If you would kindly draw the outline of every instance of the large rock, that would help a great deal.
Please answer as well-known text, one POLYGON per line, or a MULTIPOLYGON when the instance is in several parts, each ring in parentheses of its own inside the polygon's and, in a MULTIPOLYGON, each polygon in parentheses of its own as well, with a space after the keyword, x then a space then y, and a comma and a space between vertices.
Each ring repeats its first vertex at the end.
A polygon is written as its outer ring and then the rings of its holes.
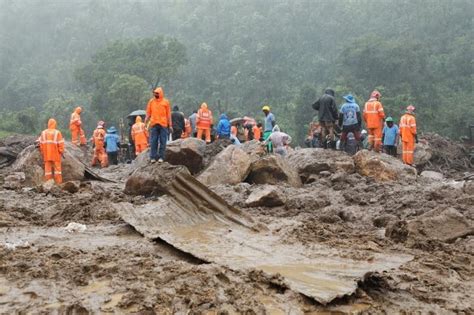
POLYGON ((265 148, 260 141, 256 140, 252 140, 244 143, 240 145, 240 148, 250 156, 252 162, 254 162, 262 157, 267 154, 266 153, 265 148))
POLYGON ((268 155, 256 161, 251 164, 251 170, 246 180, 246 182, 253 184, 264 184, 279 185, 283 183, 286 183, 294 187, 302 187, 302 182, 297 172, 285 159, 278 155, 268 155))
POLYGON ((419 142, 415 147, 414 156, 414 164, 418 166, 421 166, 429 162, 433 155, 432 149, 430 145, 426 143, 419 142))
POLYGON ((34 144, 37 137, 28 135, 24 135, 16 134, 0 139, 0 168, 11 165, 16 159, 19 154, 27 147, 34 144))
POLYGON ((290 165, 292 165, 297 171, 304 182, 306 182, 312 175, 319 174, 322 172, 329 172, 333 173, 340 171, 347 173, 353 173, 355 169, 354 161, 351 157, 344 153, 339 151, 320 149, 322 148, 304 148, 306 149, 295 150, 289 153, 287 159, 290 165))
POLYGON ((171 142, 167 144, 166 149, 166 156, 165 160, 169 163, 173 165, 183 165, 187 167, 191 174, 196 174, 202 170, 204 166, 204 158, 206 147, 205 141, 195 138, 187 138, 185 139, 179 139, 171 142))
POLYGON ((234 145, 232 145, 227 147, 216 156, 209 166, 203 173, 199 175, 198 180, 208 186, 222 184, 229 184, 234 185, 240 183, 246 178, 250 171, 251 162, 249 155, 234 145))
POLYGON ((366 150, 362 150, 353 156, 356 168, 356 170, 359 174, 373 178, 378 181, 399 180, 412 180, 416 179, 417 173, 416 169, 410 166, 404 164, 399 160, 386 154, 381 154, 366 150))
POLYGON ((184 166, 178 165, 177 166, 166 163, 159 164, 157 163, 152 164, 149 163, 141 165, 133 172, 126 182, 125 193, 132 195, 146 195, 144 196, 156 195, 160 196, 169 192, 171 181, 179 174, 190 174, 189 170, 184 166))
MULTIPOLYGON (((39 149, 32 145, 23 150, 18 156, 14 164, 12 165, 13 171, 25 173, 25 184, 35 186, 39 185, 43 182, 44 174, 44 164, 39 149)), ((84 156, 84 152, 76 146, 66 141, 65 146, 64 158, 62 160, 62 176, 64 182, 71 181, 89 179, 93 179, 104 180, 87 167, 81 160, 84 156)))
POLYGON ((262 186, 264 187, 259 187, 254 190, 249 196, 245 202, 247 206, 252 207, 257 207, 261 206, 270 207, 280 206, 284 204, 284 199, 281 194, 276 187, 272 186, 262 186))

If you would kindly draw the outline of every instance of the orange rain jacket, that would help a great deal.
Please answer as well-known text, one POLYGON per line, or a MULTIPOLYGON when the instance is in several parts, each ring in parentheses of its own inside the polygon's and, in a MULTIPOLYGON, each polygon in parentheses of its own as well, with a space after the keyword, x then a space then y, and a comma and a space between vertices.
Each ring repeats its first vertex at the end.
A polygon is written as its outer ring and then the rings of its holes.
POLYGON ((185 118, 185 128, 182 134, 181 138, 187 138, 191 136, 192 130, 191 124, 190 120, 185 118))
POLYGON ((40 144, 40 150, 42 154, 44 162, 57 162, 61 161, 61 156, 64 152, 64 140, 60 131, 55 128, 57 124, 55 120, 51 118, 48 122, 48 128, 42 132, 39 140, 40 144))
POLYGON ((142 118, 139 116, 137 116, 135 122, 135 123, 132 127, 131 131, 131 135, 135 145, 147 145, 148 143, 148 131, 146 127, 145 123, 142 122, 142 118))
POLYGON ((254 135, 254 139, 259 140, 260 140, 261 136, 261 129, 255 125, 252 128, 253 133, 254 135))
POLYGON ((70 129, 73 130, 80 130, 82 124, 80 114, 82 110, 81 107, 76 107, 76 108, 72 114, 71 113, 70 125, 70 129))
POLYGON ((104 129, 102 128, 98 128, 94 130, 93 134, 93 138, 94 144, 96 148, 104 148, 104 142, 106 133, 104 129))
POLYGON ((414 142, 415 140, 415 136, 417 133, 416 121, 415 116, 411 113, 406 113, 401 117, 399 127, 400 131, 400 135, 403 142, 414 142))
POLYGON ((385 115, 383 107, 381 103, 375 99, 369 99, 365 104, 363 115, 363 118, 368 129, 377 128, 382 128, 383 126, 383 121, 385 117, 385 115))
POLYGON ((163 88, 159 87, 155 89, 155 92, 159 93, 159 97, 150 99, 147 105, 146 112, 147 118, 151 119, 150 120, 150 128, 156 125, 159 125, 163 127, 167 128, 171 127, 171 115, 170 104, 168 100, 164 96, 163 88))
POLYGON ((208 105, 206 103, 202 103, 201 107, 199 110, 197 114, 197 118, 196 122, 198 130, 199 129, 210 129, 213 122, 212 112, 208 109, 208 105))

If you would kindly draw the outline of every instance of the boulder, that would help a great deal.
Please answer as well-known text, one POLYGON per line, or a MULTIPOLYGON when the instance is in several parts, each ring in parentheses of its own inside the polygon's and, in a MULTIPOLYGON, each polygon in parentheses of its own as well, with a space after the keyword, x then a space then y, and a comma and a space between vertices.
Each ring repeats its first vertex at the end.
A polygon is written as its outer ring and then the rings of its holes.
POLYGON ((179 165, 175 166, 165 162, 161 164, 156 163, 152 164, 148 163, 137 168, 127 180, 125 187, 125 193, 132 195, 141 195, 148 196, 155 195, 160 196, 166 194, 169 190, 171 182, 179 173, 190 174, 189 170, 184 166, 179 165))
POLYGON ((5 177, 3 187, 7 189, 12 189, 12 190, 21 188, 23 183, 24 183, 26 178, 24 172, 14 172, 5 177))
POLYGON ((266 153, 264 146, 262 146, 261 142, 257 140, 252 140, 244 143, 240 145, 240 148, 250 156, 252 162, 254 162, 264 156, 266 153))
POLYGON ((191 174, 196 174, 202 170, 204 166, 204 158, 206 149, 206 145, 205 141, 195 138, 188 138, 184 139, 179 139, 171 142, 167 144, 166 149, 166 156, 165 161, 173 165, 183 165, 187 167, 191 174))
POLYGON ((270 186, 262 186, 264 187, 259 187, 254 190, 249 196, 245 202, 248 207, 258 207, 262 206, 267 207, 271 207, 280 206, 284 204, 284 199, 283 197, 276 187, 270 186))
POLYGON ((209 166, 199 175, 198 180, 207 186, 223 184, 229 184, 234 185, 242 182, 246 178, 250 171, 251 162, 249 155, 236 146, 232 145, 227 147, 216 156, 209 166))
POLYGON ((427 143, 420 142, 415 146, 414 157, 414 164, 418 166, 421 166, 429 162, 433 155, 432 149, 430 145, 427 143))
POLYGON ((73 194, 74 193, 78 192, 80 189, 80 182, 78 181, 70 181, 63 183, 61 186, 63 190, 73 194))
POLYGON ((16 134, 0 139, 0 168, 2 168, 11 165, 16 159, 19 154, 27 147, 34 144, 37 137, 29 135, 24 135, 16 134))
POLYGON ((372 151, 363 150, 356 153, 353 157, 355 163, 356 171, 361 175, 373 178, 378 181, 399 180, 415 180, 417 175, 416 169, 410 166, 404 164, 399 160, 389 155, 385 154, 376 153, 372 151))
MULTIPOLYGON (((35 186, 42 184, 44 176, 44 164, 39 149, 32 145, 23 150, 18 156, 12 167, 15 172, 23 172, 25 175, 25 184, 35 186)), ((84 155, 83 151, 76 146, 66 141, 64 157, 62 160, 62 172, 63 182, 87 179, 91 179, 104 180, 87 167, 80 159, 82 159, 84 155)))
POLYGON ((325 174, 338 172, 349 173, 353 173, 355 169, 354 161, 351 157, 344 153, 339 151, 320 149, 322 148, 304 148, 306 149, 295 150, 289 153, 287 159, 290 165, 291 165, 295 168, 302 179, 305 183, 312 175, 319 174, 325 174))
POLYGON ((440 181, 444 179, 444 175, 438 172, 432 171, 422 171, 420 175, 421 177, 438 181, 440 181))
POLYGON ((264 184, 279 185, 283 183, 286 183, 294 187, 302 187, 302 182, 297 172, 285 159, 278 155, 268 155, 252 163, 250 172, 245 181, 252 184, 264 184))

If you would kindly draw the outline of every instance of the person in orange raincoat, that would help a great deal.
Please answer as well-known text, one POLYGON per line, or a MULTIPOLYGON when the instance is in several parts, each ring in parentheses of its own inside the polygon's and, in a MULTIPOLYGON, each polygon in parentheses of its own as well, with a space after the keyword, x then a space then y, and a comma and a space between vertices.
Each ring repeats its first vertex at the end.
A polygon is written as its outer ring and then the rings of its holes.
POLYGON ((206 143, 210 143, 211 141, 211 126, 213 122, 212 112, 208 109, 208 105, 206 103, 202 103, 201 107, 198 112, 197 115, 197 122, 196 120, 197 128, 197 137, 198 139, 202 139, 203 134, 205 135, 205 139, 206 143))
POLYGON ((131 129, 131 134, 135 147, 135 151, 136 155, 137 155, 144 151, 148 146, 148 131, 146 127, 145 123, 142 122, 142 120, 141 116, 137 116, 134 124, 131 129))
POLYGON ((40 149, 44 163, 44 177, 45 181, 47 181, 54 178, 55 182, 58 184, 62 183, 62 176, 61 159, 64 152, 64 140, 60 131, 55 128, 57 124, 55 120, 51 118, 48 122, 48 128, 43 131, 42 132, 39 139, 40 149))
POLYGON ((258 124, 253 125, 252 129, 253 133, 253 139, 257 140, 259 142, 262 137, 262 124, 260 123, 256 123, 258 124))
POLYGON ((99 162, 102 168, 108 167, 108 159, 107 154, 105 150, 105 140, 106 132, 104 129, 105 124, 104 121, 99 121, 96 129, 94 130, 92 139, 94 143, 94 154, 92 159, 91 166, 95 166, 99 162))
POLYGON ((190 137, 192 133, 192 128, 191 123, 189 119, 185 118, 185 128, 182 134, 181 138, 185 139, 186 138, 190 137))
POLYGON ((401 117, 399 125, 400 132, 400 136, 402 141, 402 159, 404 163, 409 165, 413 165, 414 161, 414 157, 415 143, 418 143, 417 133, 417 129, 415 115, 415 108, 412 104, 407 107, 406 113, 401 117))
POLYGON ((172 128, 171 115, 170 102, 165 98, 163 89, 160 86, 153 91, 154 98, 150 99, 147 105, 145 124, 149 124, 150 131, 151 135, 150 140, 150 162, 154 163, 158 160, 159 164, 163 162, 165 158, 166 145, 169 133, 172 133, 173 129, 172 128))
POLYGON ((380 152, 381 146, 382 136, 382 132, 384 124, 385 115, 382 103, 379 101, 381 96, 380 91, 374 90, 371 94, 370 98, 365 104, 363 113, 363 117, 368 133, 368 138, 369 150, 373 149, 377 152, 380 152))
POLYGON ((87 141, 84 131, 82 128, 82 124, 80 115, 82 111, 82 107, 77 107, 71 115, 70 122, 70 128, 72 139, 72 143, 78 146, 81 145, 85 145, 87 141))

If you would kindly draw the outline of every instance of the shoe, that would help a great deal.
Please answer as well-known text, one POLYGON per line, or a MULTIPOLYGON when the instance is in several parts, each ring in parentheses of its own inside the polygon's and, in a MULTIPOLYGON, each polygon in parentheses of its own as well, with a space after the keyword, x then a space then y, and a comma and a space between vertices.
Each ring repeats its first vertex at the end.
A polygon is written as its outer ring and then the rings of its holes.
POLYGON ((155 159, 151 159, 150 161, 152 164, 157 162, 156 161, 155 159))
POLYGON ((164 161, 161 157, 158 161, 158 163, 163 163, 164 161))

